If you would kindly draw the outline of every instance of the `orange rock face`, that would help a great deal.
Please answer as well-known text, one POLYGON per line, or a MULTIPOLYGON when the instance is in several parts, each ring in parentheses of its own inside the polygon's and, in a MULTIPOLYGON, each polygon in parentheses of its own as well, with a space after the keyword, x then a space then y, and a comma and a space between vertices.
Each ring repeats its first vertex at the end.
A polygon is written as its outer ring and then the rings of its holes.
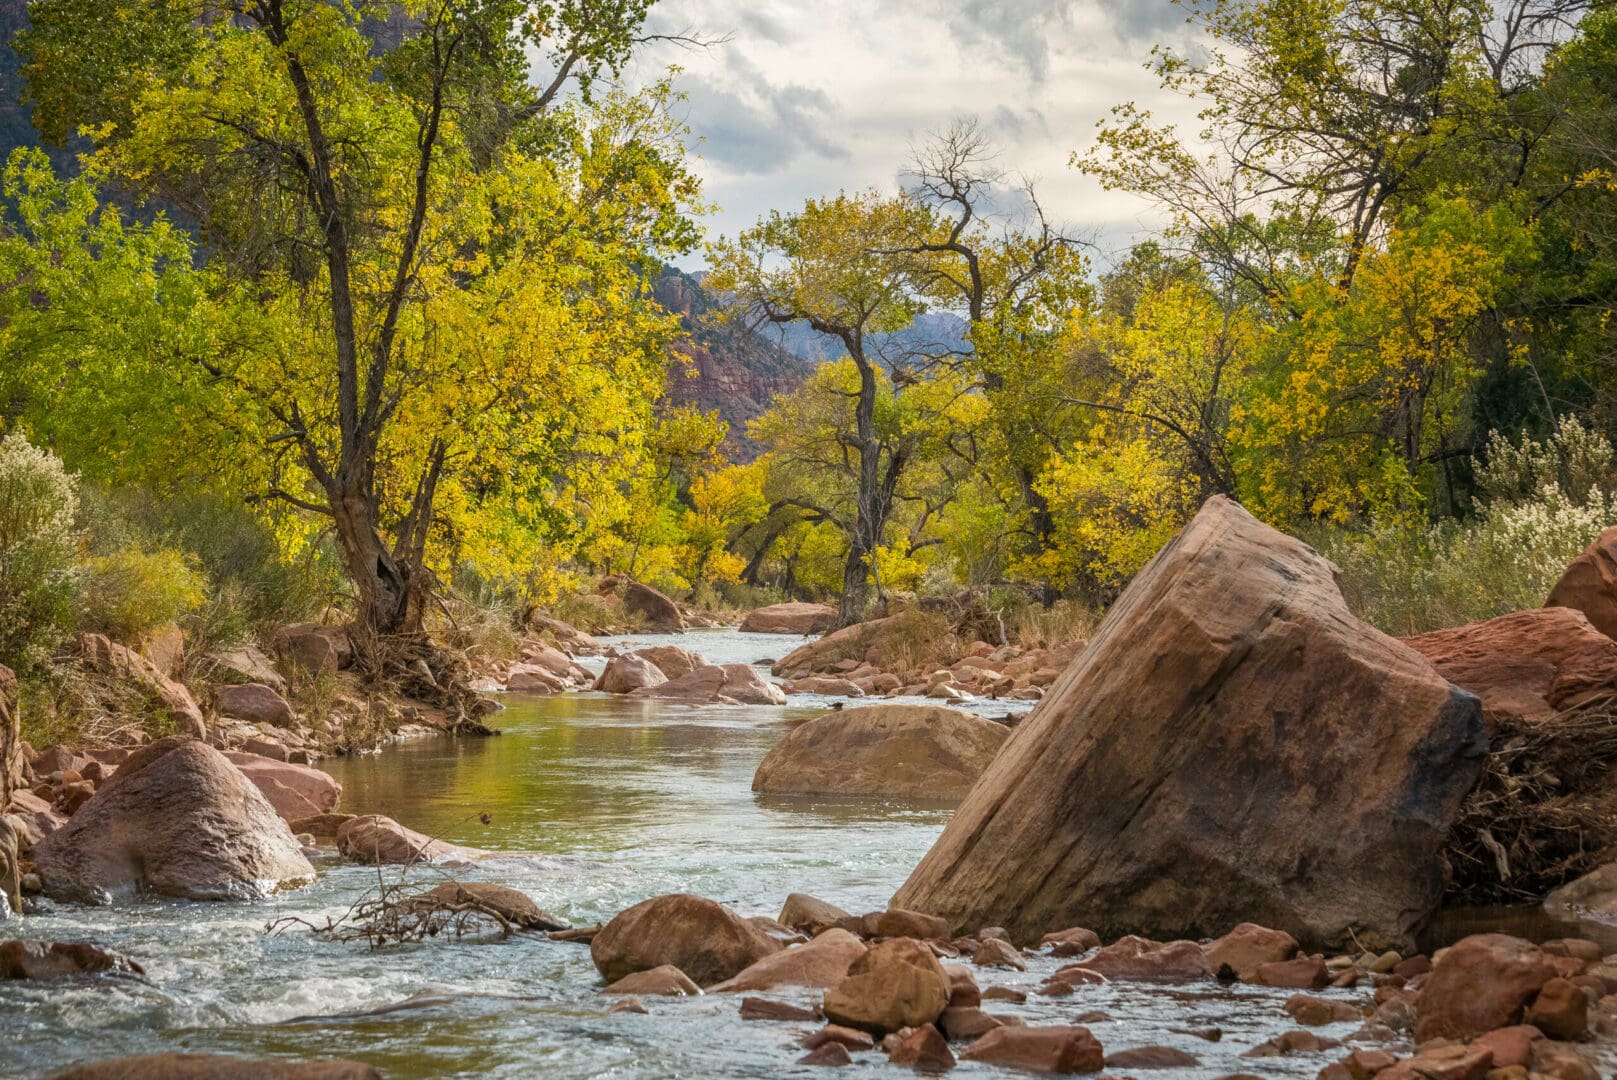
POLYGON ((1617 525, 1603 531, 1593 544, 1572 561, 1547 598, 1545 607, 1563 607, 1581 611, 1595 628, 1609 637, 1617 637, 1617 525))

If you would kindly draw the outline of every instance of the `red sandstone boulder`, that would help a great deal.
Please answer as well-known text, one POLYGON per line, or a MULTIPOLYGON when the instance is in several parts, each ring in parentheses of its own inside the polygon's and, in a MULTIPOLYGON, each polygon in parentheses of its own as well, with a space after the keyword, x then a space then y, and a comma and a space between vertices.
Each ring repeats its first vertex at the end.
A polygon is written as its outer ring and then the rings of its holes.
POLYGON ((1421 1042, 1436 1038, 1467 1039, 1495 1029, 1521 1023, 1525 1009, 1544 985, 1557 976, 1552 958, 1527 941, 1500 933, 1469 936, 1449 948, 1434 965, 1421 990, 1417 1006, 1416 1038, 1421 1042))
POLYGON ((631 973, 602 989, 599 993, 607 995, 698 996, 703 991, 676 966, 665 964, 648 970, 631 973))
POLYGON ((830 712, 795 728, 771 749, 757 768, 752 790, 772 794, 860 795, 950 801, 962 799, 1008 739, 1010 728, 956 709, 938 706, 882 704, 830 712))
POLYGON ((1086 1028, 1059 1026, 1003 1026, 990 1031, 968 1047, 961 1055, 963 1059, 1036 1073, 1063 1074, 1097 1072, 1105 1066, 1103 1047, 1086 1028))
POLYGON ((1537 1028, 1550 1038, 1565 1041, 1574 1041, 1582 1038, 1587 1032, 1588 999, 1578 986, 1564 978, 1553 978, 1545 983, 1524 1013, 1524 1023, 1537 1028))
POLYGON ((1189 940, 1160 943, 1130 934, 1103 948, 1092 957, 1057 970, 1053 978, 1070 983, 1105 980, 1112 981, 1183 982, 1211 979, 1215 972, 1199 946, 1189 940))
POLYGON ((670 680, 677 679, 700 667, 708 666, 708 662, 700 655, 692 651, 676 646, 654 646, 634 650, 632 654, 648 660, 660 670, 670 680))
POLYGON ((631 696, 695 703, 711 703, 723 697, 728 675, 724 669, 716 665, 704 664, 676 678, 631 691, 631 696))
POLYGON ((410 903, 432 911, 450 908, 479 911, 497 917, 514 929, 556 931, 568 929, 567 923, 538 907, 531 897, 517 889, 486 882, 445 882, 410 898, 410 903))
POLYGON ((339 802, 342 789, 340 783, 324 771, 308 766, 294 764, 255 754, 236 751, 224 751, 225 755, 265 796, 281 817, 288 822, 331 812, 339 802))
POLYGON ((1440 853, 1460 804, 1479 776, 1487 746, 1477 698, 1450 685, 1418 652, 1352 617, 1337 587, 1335 567, 1304 544, 1260 523, 1227 498, 1217 497, 1134 578, 1077 660, 1012 735, 893 902, 947 917, 956 927, 997 923, 1024 939, 1055 925, 1088 925, 1107 937, 1127 932, 1189 938, 1251 918, 1312 945, 1345 942, 1351 929, 1366 946, 1404 947, 1440 898, 1443 882, 1440 853))
POLYGON ((880 1035, 936 1021, 949 1001, 949 980, 935 956, 924 944, 909 938, 892 938, 873 945, 849 967, 847 976, 825 994, 822 1009, 832 1021, 880 1035))
POLYGON ((172 737, 137 750, 70 820, 35 846, 34 855, 45 890, 55 896, 104 903, 114 894, 140 888, 189 899, 240 899, 260 897, 278 888, 313 880, 314 874, 291 831, 256 786, 220 752, 196 740, 172 737))
POLYGON ((889 1055, 889 1064, 909 1066, 924 1072, 932 1072, 952 1068, 957 1062, 945 1038, 934 1025, 929 1023, 917 1027, 907 1035, 895 1036, 889 1055))
POLYGON ((1493 1066, 1492 1052, 1485 1047, 1454 1044, 1427 1049, 1376 1074, 1377 1080, 1484 1080, 1493 1066))
POLYGON ((720 665, 727 676, 722 691, 722 696, 743 704, 766 705, 783 705, 787 703, 787 695, 781 687, 766 680, 751 664, 736 663, 720 665))
POLYGON ((1529 722, 1540 721, 1597 696, 1617 691, 1617 641, 1596 629, 1582 613, 1566 607, 1546 607, 1420 635, 1404 640, 1428 659, 1447 680, 1480 697, 1487 718, 1501 716, 1529 722))
POLYGON ((625 609, 640 616, 644 627, 648 631, 673 633, 682 632, 685 628, 684 620, 676 604, 665 594, 645 584, 630 580, 626 580, 621 583, 620 593, 625 609))
POLYGON ((381 1074, 371 1066, 352 1060, 333 1060, 309 1062, 290 1062, 277 1059, 254 1060, 225 1055, 176 1053, 161 1053, 113 1059, 75 1066, 53 1075, 49 1080, 381 1080, 381 1074))
POLYGON ((144 657, 100 634, 88 633, 80 637, 80 652, 86 667, 102 677, 115 680, 141 692, 147 700, 148 708, 172 721, 188 737, 202 738, 206 731, 202 712, 186 686, 166 676, 144 657))
POLYGON ((658 686, 668 681, 667 676, 654 664, 642 656, 628 654, 610 659, 593 687, 593 690, 616 694, 626 694, 638 690, 658 686))
POLYGON ((1299 952, 1299 946, 1294 937, 1283 931, 1272 930, 1252 923, 1241 923, 1222 937, 1202 948, 1215 973, 1226 966, 1238 980, 1252 982, 1260 965, 1290 960, 1299 952))
POLYGON ((1250 981, 1258 985, 1291 989, 1322 989, 1330 983, 1330 974, 1323 960, 1315 957, 1298 957, 1291 960, 1271 962, 1258 965, 1250 981))
POLYGON ((255 724, 263 724, 276 727, 290 727, 295 719, 292 709, 285 699, 271 687, 263 684, 234 684, 220 687, 216 695, 215 708, 220 716, 255 724))
POLYGON ((1570 564, 1547 598, 1545 607, 1564 607, 1582 612, 1596 629, 1609 637, 1617 638, 1617 525, 1604 530, 1595 541, 1570 564))
POLYGON ((846 924, 854 918, 851 914, 833 905, 803 893, 793 893, 788 895, 777 921, 787 927, 814 935, 828 928, 846 924))
POLYGON ((518 692, 548 694, 559 693, 567 689, 569 685, 565 677, 555 674, 550 668, 537 664, 522 662, 512 664, 506 673, 505 688, 511 692, 518 692))
POLYGON ((824 633, 835 625, 837 610, 829 605, 800 602, 788 602, 754 609, 745 615, 739 627, 740 632, 756 633, 805 635, 824 633))
POLYGON ((782 946, 721 904, 689 894, 670 894, 646 900, 616 915, 591 939, 591 956, 600 973, 611 983, 631 974, 667 964, 676 966, 700 986, 710 986, 734 977, 758 961, 780 951, 782 946))
POLYGON ((866 953, 866 945, 852 933, 841 929, 828 929, 809 942, 763 957, 733 977, 711 987, 710 992, 721 993, 766 990, 784 986, 801 986, 825 989, 834 986, 846 977, 852 964, 866 953))

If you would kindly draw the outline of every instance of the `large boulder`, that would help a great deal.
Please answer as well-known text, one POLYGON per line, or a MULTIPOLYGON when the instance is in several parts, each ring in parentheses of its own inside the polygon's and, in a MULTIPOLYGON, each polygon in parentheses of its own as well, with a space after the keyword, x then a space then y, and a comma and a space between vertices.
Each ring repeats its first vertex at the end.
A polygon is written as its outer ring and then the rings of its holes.
POLYGON ((727 679, 724 669, 715 665, 705 664, 687 672, 676 678, 669 679, 664 682, 631 691, 631 696, 654 698, 691 703, 703 703, 712 702, 722 697, 727 679))
POLYGON ((753 666, 742 662, 720 665, 727 676, 722 690, 723 696, 742 704, 767 705, 783 705, 787 703, 787 695, 781 687, 765 679, 753 666))
POLYGON ((740 632, 805 635, 824 633, 836 624, 837 610, 830 605, 801 602, 788 602, 754 609, 744 616, 739 627, 740 632))
POLYGON ((171 722, 185 735, 200 739, 206 735, 203 713, 188 689, 181 683, 166 676, 142 655, 100 634, 86 633, 80 637, 80 654, 87 670, 135 691, 145 698, 148 711, 171 722))
POLYGON ((670 894, 646 900, 616 915, 591 939, 591 959, 610 984, 630 974, 669 964, 678 968, 703 988, 730 979, 761 959, 780 951, 782 945, 721 904, 691 894, 670 894))
POLYGON ((640 616, 644 627, 648 631, 673 633, 682 632, 685 628, 683 617, 673 600, 661 592, 640 582, 627 580, 622 583, 620 595, 625 609, 640 616))
POLYGON ((1545 606, 1570 608, 1582 612, 1596 629, 1609 637, 1617 638, 1617 525, 1604 530, 1594 542, 1572 561, 1549 594, 1545 606))
POLYGON ((1007 743, 892 902, 947 917, 956 927, 1003 926, 1014 939, 1032 939, 1053 927, 1084 925, 1109 938, 1128 933, 1199 939, 1248 919, 1289 933, 1305 944, 1344 943, 1353 931, 1362 945, 1409 946, 1414 928, 1436 907, 1444 884, 1439 852, 1461 802, 1478 778, 1487 748, 1478 699, 1448 683, 1418 652, 1353 618, 1336 586, 1334 566, 1303 543, 1263 525, 1227 498, 1216 497, 1132 580, 1085 649, 1007 743))
POLYGON ((371 1066, 353 1060, 328 1060, 308 1062, 292 1062, 275 1059, 249 1059, 225 1055, 181 1053, 159 1053, 112 1059, 74 1066, 53 1075, 49 1080, 381 1080, 381 1073, 371 1066))
POLYGON ((292 832, 257 787, 220 752, 196 740, 172 737, 139 749, 60 829, 43 838, 33 852, 44 890, 56 897, 102 902, 138 888, 188 899, 256 899, 281 887, 309 882, 315 876, 292 832))
POLYGON ((625 694, 666 683, 669 679, 656 665, 642 656, 628 654, 610 659, 592 688, 597 691, 618 694, 625 694))
POLYGON ((483 853, 474 849, 464 848, 435 839, 409 829, 390 818, 380 815, 365 815, 345 821, 337 828, 335 838, 338 850, 348 860, 368 865, 428 863, 449 860, 462 860, 472 858, 483 853))
POLYGON ((864 661, 868 652, 902 625, 908 612, 843 627, 796 648, 772 666, 772 673, 778 677, 798 678, 837 670, 837 665, 844 661, 864 661))
POLYGON ((342 789, 340 783, 328 773, 318 769, 242 751, 224 751, 225 755, 264 795, 281 818, 290 822, 333 811, 340 800, 342 789))
POLYGON ((1528 723, 1549 719, 1559 712, 1617 690, 1617 641, 1593 627, 1583 613, 1567 607, 1546 607, 1432 632, 1405 639, 1449 681, 1480 697, 1489 725, 1506 718, 1528 723))
POLYGON ((277 727, 291 727, 295 719, 291 706, 273 687, 264 684, 249 683, 222 685, 217 692, 215 707, 220 716, 255 724, 262 724, 277 727))
POLYGON ((964 797, 1009 737, 1010 728, 956 709, 938 706, 882 704, 831 712, 798 726, 771 749, 757 768, 752 787, 756 792, 878 796, 957 801, 964 797))

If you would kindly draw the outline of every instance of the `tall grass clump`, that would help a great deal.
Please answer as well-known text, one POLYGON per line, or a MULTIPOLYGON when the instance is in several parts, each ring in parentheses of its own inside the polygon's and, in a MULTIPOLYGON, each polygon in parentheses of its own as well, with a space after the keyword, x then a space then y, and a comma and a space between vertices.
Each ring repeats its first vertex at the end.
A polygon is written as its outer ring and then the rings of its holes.
POLYGON ((74 627, 83 569, 78 559, 82 535, 78 524, 79 504, 77 482, 54 454, 35 447, 19 433, 0 438, 0 662, 24 674, 46 665, 74 627))

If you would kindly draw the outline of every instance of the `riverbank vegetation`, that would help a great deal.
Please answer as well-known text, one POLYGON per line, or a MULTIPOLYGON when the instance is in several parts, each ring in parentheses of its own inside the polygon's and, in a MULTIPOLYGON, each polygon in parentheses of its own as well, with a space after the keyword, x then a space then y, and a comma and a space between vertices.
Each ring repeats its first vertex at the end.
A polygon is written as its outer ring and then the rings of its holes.
POLYGON ((1107 252, 1062 225, 971 119, 921 140, 889 189, 829 193, 698 249, 702 196, 670 83, 625 89, 619 74, 647 39, 647 4, 452 2, 406 4, 408 33, 382 37, 393 6, 265 0, 199 19, 204 5, 38 0, 17 43, 38 128, 79 155, 68 173, 39 150, 19 150, 5 167, 0 308, 0 659, 45 697, 60 700, 59 662, 85 632, 131 643, 178 624, 197 658, 298 622, 347 623, 364 675, 464 713, 465 649, 515 650, 536 612, 603 629, 627 617, 594 593, 602 575, 626 575, 695 605, 732 611, 789 598, 832 599, 846 624, 891 604, 970 591, 1028 645, 1078 633, 1209 495, 1224 494, 1331 555, 1358 612, 1403 634, 1529 607, 1617 511, 1615 376, 1617 12, 1572 1, 1187 4, 1207 49, 1153 54, 1163 87, 1200 104, 1202 131, 1180 132, 1125 102, 1074 148, 1072 167, 1158 207, 1162 229, 1123 252, 1107 252), (726 317, 759 332, 807 325, 839 353, 749 425, 759 458, 729 462, 718 417, 665 404, 679 322, 651 298, 651 280, 671 260, 703 260, 726 317))

